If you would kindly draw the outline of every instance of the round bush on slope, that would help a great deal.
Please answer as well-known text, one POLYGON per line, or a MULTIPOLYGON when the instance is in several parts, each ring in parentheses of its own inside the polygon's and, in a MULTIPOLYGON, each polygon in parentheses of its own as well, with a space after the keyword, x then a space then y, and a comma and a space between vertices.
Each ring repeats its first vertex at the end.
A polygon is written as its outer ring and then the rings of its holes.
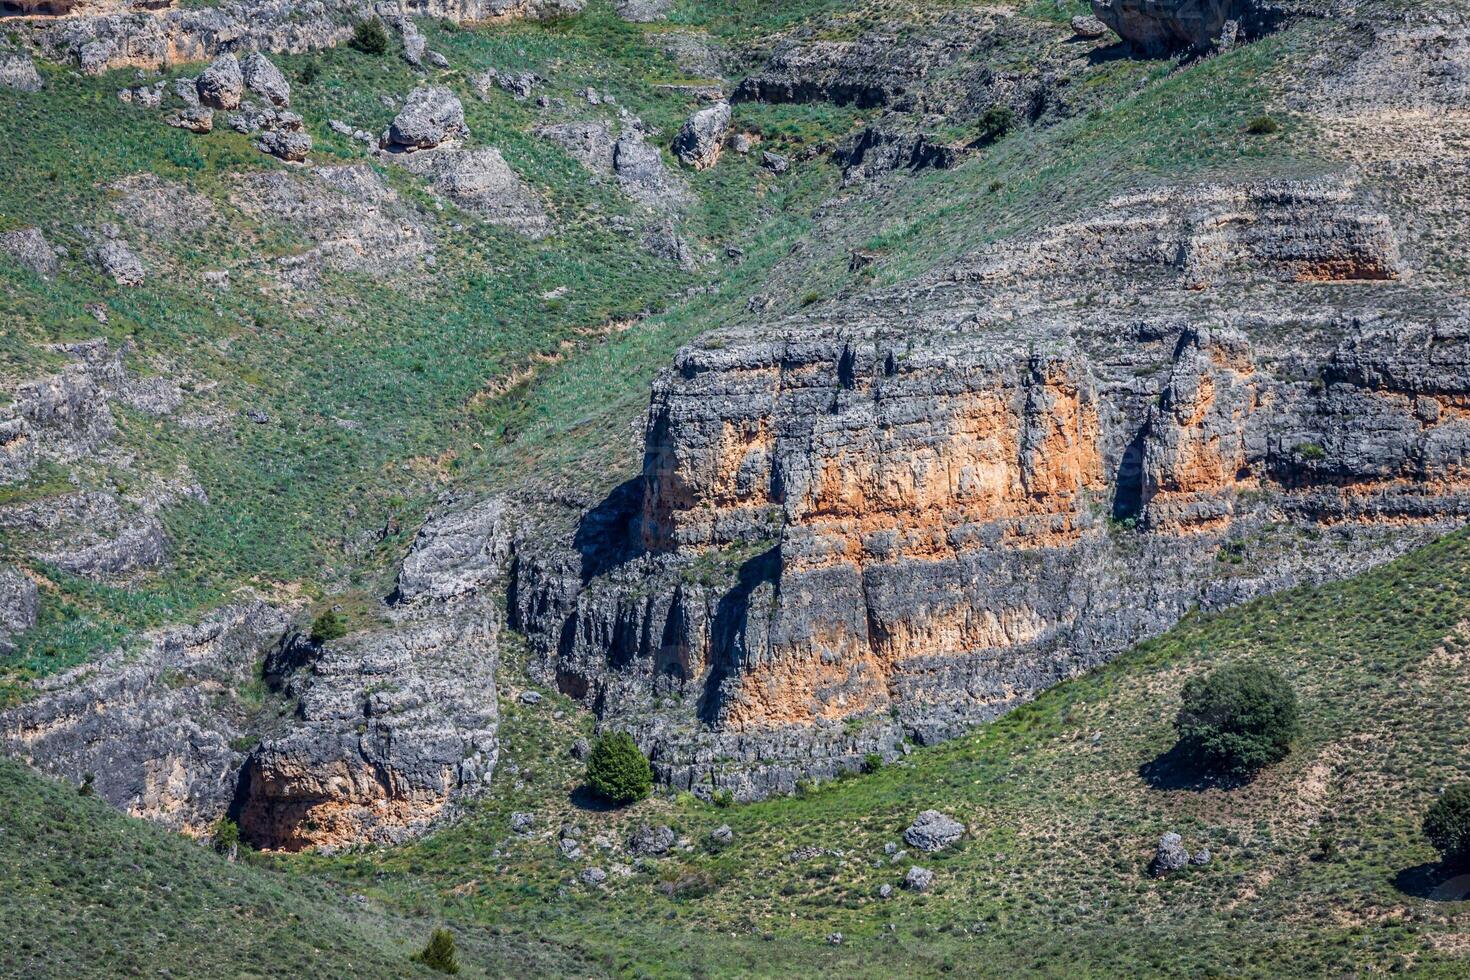
POLYGON ((1449 787, 1444 793, 1427 811, 1423 824, 1425 834, 1440 853, 1444 864, 1456 867, 1470 866, 1470 783, 1461 783, 1449 787))
POLYGON ((599 737, 593 747, 587 767, 587 782, 594 792, 613 803, 622 804, 633 802, 648 795, 652 787, 652 772, 650 763, 627 732, 613 732, 599 737))
POLYGON ((1299 709, 1294 691, 1284 677, 1267 667, 1251 664, 1237 664, 1221 667, 1206 677, 1191 678, 1183 687, 1181 708, 1174 724, 1184 753, 1198 767, 1224 775, 1249 776, 1285 757, 1300 729, 1299 709))

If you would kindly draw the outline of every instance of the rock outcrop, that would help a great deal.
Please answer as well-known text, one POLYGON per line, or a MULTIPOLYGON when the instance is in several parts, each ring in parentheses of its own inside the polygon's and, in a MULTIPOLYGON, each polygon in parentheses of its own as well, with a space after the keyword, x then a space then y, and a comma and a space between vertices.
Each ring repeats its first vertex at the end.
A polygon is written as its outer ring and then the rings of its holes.
MULTIPOLYGON (((7 25, 49 59, 74 63, 89 75, 120 67, 162 68, 182 63, 210 61, 227 52, 242 55, 253 51, 296 54, 335 46, 350 38, 363 9, 353 0, 331 0, 303 5, 295 0, 267 0, 258 4, 235 1, 215 6, 155 9, 148 3, 99 5, 71 11, 65 17, 7 20, 7 25)), ((581 0, 392 0, 374 5, 374 12, 381 17, 423 16, 448 19, 457 23, 493 22, 521 18, 542 19, 571 15, 581 10, 581 0)))
POLYGON ((1091 6, 1096 17, 1132 45, 1146 53, 1157 54, 1180 49, 1205 50, 1225 36, 1232 40, 1245 26, 1258 27, 1272 14, 1271 5, 1263 0, 1092 0, 1091 6))
POLYGON ((243 82, 249 90, 280 109, 290 105, 290 85, 282 72, 263 54, 257 51, 250 54, 240 62, 243 82))
POLYGON ((716 163, 731 132, 731 108, 729 103, 722 101, 695 113, 683 124, 673 143, 673 150, 681 163, 696 170, 707 169, 716 163))
POLYGON ((427 86, 415 89, 406 99, 403 107, 381 139, 381 147, 392 152, 409 152, 437 147, 443 142, 468 135, 461 101, 450 91, 444 87, 427 86))
POLYGON ((1455 407, 1470 389, 1470 309, 1406 274, 1391 224, 1341 185, 1277 184, 1161 190, 1121 197, 1084 219, 986 250, 927 280, 751 327, 716 330, 685 349, 653 388, 641 478, 618 489, 565 533, 552 521, 518 545, 512 615, 540 652, 543 677, 635 735, 664 783, 751 798, 858 766, 868 752, 893 757, 902 738, 930 741, 954 735, 1170 626, 1191 607, 1215 608, 1296 582, 1346 573, 1392 555, 1470 515, 1470 436, 1455 407), (1081 297, 1113 295, 1103 307, 1081 297))
POLYGON ((0 715, 0 746, 44 772, 80 785, 86 782, 100 797, 130 814, 155 820, 175 829, 201 834, 229 810, 236 795, 238 769, 243 759, 253 706, 237 697, 241 686, 249 683, 264 651, 289 624, 284 612, 259 602, 223 608, 198 625, 153 634, 140 649, 125 648, 82 667, 35 682, 35 698, 0 715))
POLYGON ((196 79, 196 88, 199 104, 206 108, 224 110, 231 110, 239 108, 244 91, 245 79, 239 62, 234 54, 225 54, 214 60, 196 79))
POLYGON ((389 158, 415 174, 428 178, 433 188, 455 204, 494 225, 504 227, 533 238, 543 237, 550 231, 551 225, 540 199, 503 158, 499 150, 492 147, 464 149, 447 147, 393 155, 389 158))

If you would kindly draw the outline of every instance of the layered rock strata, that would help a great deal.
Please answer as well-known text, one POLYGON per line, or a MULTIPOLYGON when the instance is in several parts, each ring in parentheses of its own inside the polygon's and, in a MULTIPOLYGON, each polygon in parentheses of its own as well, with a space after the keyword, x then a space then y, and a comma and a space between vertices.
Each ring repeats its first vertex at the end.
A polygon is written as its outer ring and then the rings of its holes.
POLYGON ((7 21, 7 26, 48 58, 73 63, 89 74, 126 66, 154 69, 190 62, 210 61, 222 54, 255 52, 296 53, 331 47, 350 38, 355 22, 374 14, 385 17, 423 16, 448 19, 461 24, 524 18, 547 18, 578 13, 581 0, 398 0, 366 6, 351 0, 326 0, 305 5, 292 0, 269 0, 263 3, 228 2, 218 6, 185 8, 152 4, 112 4, 73 11, 23 10, 22 14, 67 13, 64 17, 30 16, 7 21))
POLYGON ((511 613, 541 651, 544 676, 641 740, 661 779, 680 787, 754 797, 856 766, 864 755, 954 735, 1172 625, 1192 607, 1213 608, 1299 582, 1345 573, 1398 552, 1470 514, 1465 472, 1470 436, 1459 407, 1470 391, 1470 313, 1436 290, 1415 288, 1403 267, 1392 225, 1340 185, 1277 184, 1156 191, 1119 198, 1086 219, 983 252, 939 277, 767 325, 716 330, 685 350, 653 387, 642 475, 583 516, 574 532, 533 532, 519 547, 511 613))

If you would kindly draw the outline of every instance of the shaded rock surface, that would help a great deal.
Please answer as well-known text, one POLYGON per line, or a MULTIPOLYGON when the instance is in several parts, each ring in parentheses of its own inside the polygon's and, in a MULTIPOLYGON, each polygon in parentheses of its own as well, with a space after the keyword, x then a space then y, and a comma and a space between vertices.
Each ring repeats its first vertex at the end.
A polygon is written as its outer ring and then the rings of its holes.
POLYGON ((731 106, 723 101, 694 113, 683 125, 673 142, 673 151, 682 163, 697 170, 707 169, 716 163, 731 132, 731 106))

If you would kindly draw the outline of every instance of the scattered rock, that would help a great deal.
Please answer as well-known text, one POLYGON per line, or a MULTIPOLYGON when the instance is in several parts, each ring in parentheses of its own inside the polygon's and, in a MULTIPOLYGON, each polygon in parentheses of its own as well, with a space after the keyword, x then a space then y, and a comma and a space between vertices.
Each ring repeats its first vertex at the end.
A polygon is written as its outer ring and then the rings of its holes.
POLYGON ((0 87, 23 92, 37 92, 43 88, 44 83, 30 56, 22 50, 0 49, 0 87))
POLYGON ((1206 847, 1199 850, 1190 858, 1190 864, 1197 866, 1203 866, 1209 864, 1212 858, 1210 850, 1206 847))
POLYGON ((534 815, 527 812, 512 812, 510 819, 510 826, 512 831, 516 833, 523 834, 527 833, 533 828, 535 821, 534 815))
POLYGON ((894 891, 893 885, 884 883, 878 890, 878 897, 881 899, 887 899, 891 897, 894 891))
POLYGON ((628 850, 633 854, 641 856, 659 856, 668 852, 675 842, 675 836, 671 828, 665 825, 653 827, 644 822, 628 840, 628 850))
POLYGON ((600 868, 596 867, 591 867, 582 871, 579 877, 582 883, 590 887, 595 887, 603 884, 607 878, 606 872, 600 868))
POLYGON ((583 856, 583 851, 579 842, 573 839, 567 838, 561 838, 558 843, 559 850, 563 858, 570 860, 580 860, 583 856))
POLYGON ((99 268, 119 285, 131 287, 141 285, 145 278, 145 270, 142 261, 126 242, 116 239, 108 239, 94 249, 95 260, 99 268))
POLYGON ((829 945, 840 946, 843 942, 844 936, 840 931, 827 934, 826 941, 829 945))
POLYGON ((427 42, 411 19, 405 17, 397 19, 396 25, 402 37, 402 57, 410 66, 421 67, 427 48, 427 42))
POLYGON ((304 162, 312 150, 313 143, 309 134, 303 131, 273 130, 262 134, 257 143, 258 148, 267 153, 288 162, 304 162))
POLYGON ((213 118, 214 114, 211 109, 200 107, 187 107, 169 117, 167 121, 168 125, 202 135, 210 133, 213 128, 213 118))
POLYGON ((591 756, 591 746, 587 739, 583 738, 578 738, 574 742, 571 748, 571 753, 573 757, 580 760, 584 760, 591 756))
POLYGON ((725 824, 712 831, 709 836, 711 840, 720 845, 727 845, 733 842, 733 832, 729 825, 725 824))
POLYGON ((673 151, 682 164, 698 170, 707 169, 716 163, 731 129, 731 108, 728 102, 721 101, 715 105, 695 112, 682 126, 673 143, 673 151))
POLYGON ((509 93, 518 101, 522 101, 532 96, 535 87, 543 80, 538 75, 530 71, 513 72, 491 69, 483 73, 472 76, 470 80, 482 98, 488 97, 491 87, 495 86, 509 93))
POLYGON ((1161 877, 1184 868, 1190 863, 1190 855, 1183 845, 1181 836, 1177 833, 1171 832, 1165 834, 1160 840, 1150 867, 1151 874, 1155 877, 1161 877))
POLYGON ((226 54, 214 60, 195 81, 199 103, 208 108, 232 111, 240 106, 245 83, 241 65, 234 54, 226 54))
POLYGON ((243 81, 248 89, 278 107, 285 107, 290 105, 290 85, 282 72, 262 53, 254 52, 245 58, 240 65, 243 81))
POLYGON ((1095 16, 1089 15, 1079 15, 1071 18, 1070 25, 1076 35, 1083 38, 1094 39, 1102 36, 1108 32, 1108 26, 1095 16))
POLYGON ((44 278, 49 278, 55 275, 58 269, 57 253, 49 244, 40 230, 34 227, 30 227, 11 232, 0 234, 0 251, 14 259, 19 265, 44 278))
POLYGON ((731 142, 731 148, 739 154, 746 155, 754 148, 755 142, 754 138, 748 134, 744 133, 739 133, 732 137, 731 142))
POLYGON ((906 829, 903 836, 906 843, 928 854, 942 850, 960 839, 966 831, 965 826, 947 815, 935 810, 926 810, 919 814, 911 826, 906 829))
POLYGON ((8 654, 14 650, 13 637, 28 630, 36 624, 38 613, 38 592, 36 584, 24 573, 13 567, 0 567, 0 654, 8 654))
POLYGON ((762 166, 774 173, 781 174, 788 171, 790 164, 788 158, 782 155, 769 151, 763 151, 762 156, 762 166))
POLYGON ((391 152, 408 152, 436 147, 446 140, 468 135, 461 101, 446 88, 431 86, 414 89, 381 141, 381 146, 391 152))
POLYGON ((935 878, 934 871, 916 866, 912 866, 904 877, 903 886, 908 889, 920 893, 926 892, 931 888, 935 878))
POLYGON ((543 697, 539 692, 527 690, 521 693, 518 698, 521 703, 527 705, 535 705, 539 704, 543 701, 543 697))

